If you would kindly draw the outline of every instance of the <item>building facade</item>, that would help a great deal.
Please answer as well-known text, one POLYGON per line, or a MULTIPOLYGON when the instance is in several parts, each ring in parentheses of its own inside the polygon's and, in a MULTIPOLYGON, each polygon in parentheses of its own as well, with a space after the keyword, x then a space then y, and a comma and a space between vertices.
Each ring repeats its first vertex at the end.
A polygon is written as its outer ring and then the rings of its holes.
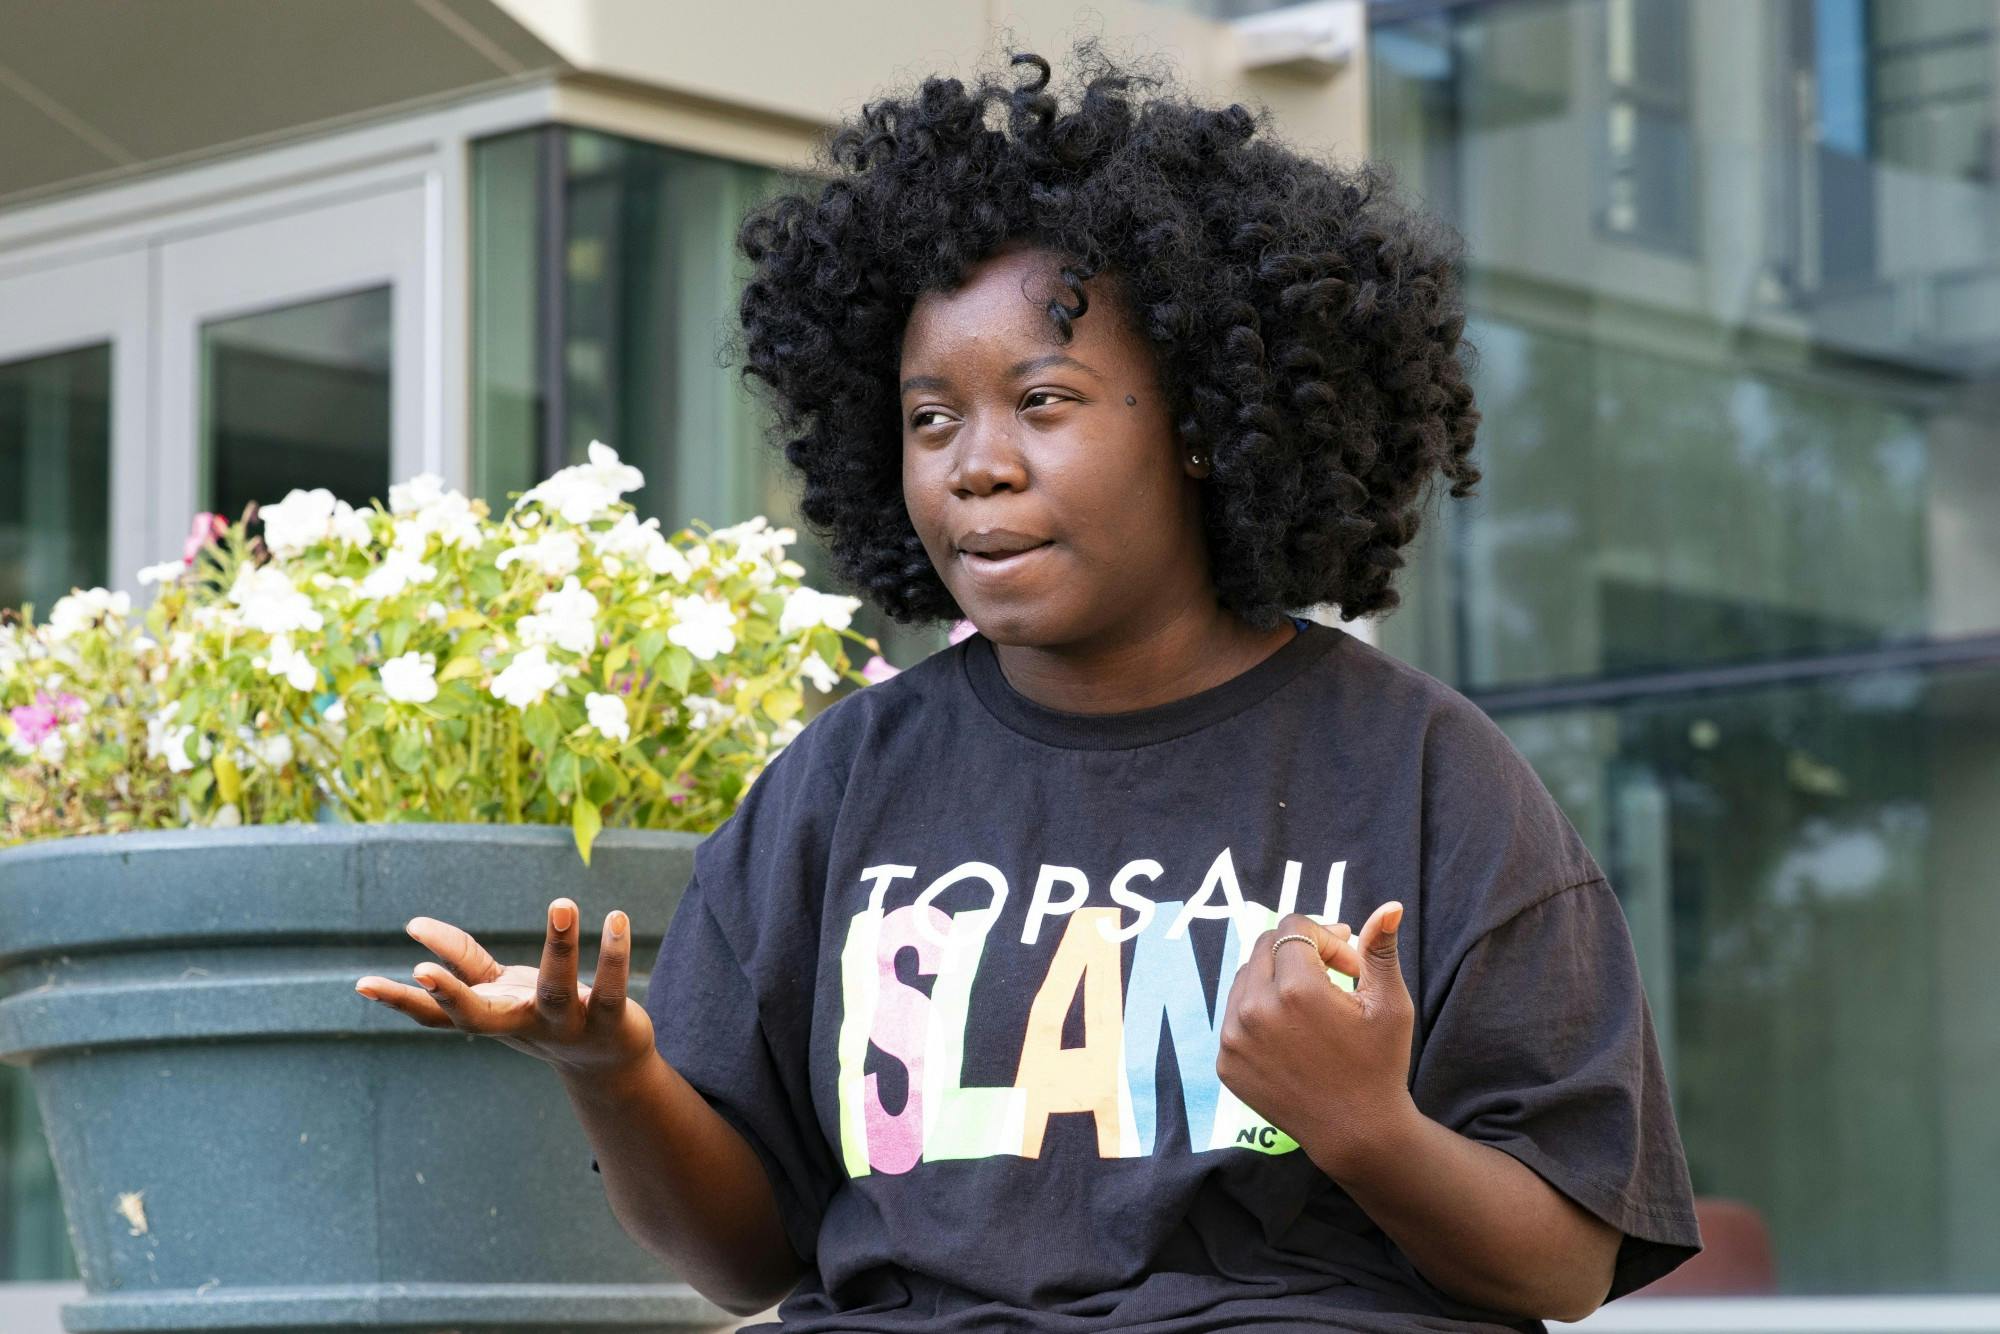
MULTIPOLYGON (((1466 234, 1484 483, 1425 527, 1396 613, 1349 627, 1464 691, 1504 725, 1604 863, 1631 922, 1715 1256, 1686 1302, 1619 1301, 1590 1328, 2000 1329, 2000 1005, 1983 962, 2000 910, 2000 515, 2000 211, 1995 101, 2000 0, 1093 0, 864 0, 834 7, 752 0, 683 24, 649 0, 347 0, 340 5, 0 3, 0 606, 47 605, 74 584, 137 588, 135 571, 177 551, 193 515, 320 485, 359 505, 423 469, 495 504, 605 439, 647 474, 638 504, 669 527, 793 511, 760 411, 717 354, 735 311, 734 222, 761 197, 801 182, 817 137, 879 89, 936 68, 964 73, 1007 40, 1057 56, 1081 30, 1175 58, 1203 94, 1269 104, 1294 142, 1343 156, 1372 151, 1466 234)), ((0 1066, 0 1329, 48 1332, 76 1276, 27 1080, 0 1066)), ((876 618, 863 624, 904 664, 938 644, 876 618)))

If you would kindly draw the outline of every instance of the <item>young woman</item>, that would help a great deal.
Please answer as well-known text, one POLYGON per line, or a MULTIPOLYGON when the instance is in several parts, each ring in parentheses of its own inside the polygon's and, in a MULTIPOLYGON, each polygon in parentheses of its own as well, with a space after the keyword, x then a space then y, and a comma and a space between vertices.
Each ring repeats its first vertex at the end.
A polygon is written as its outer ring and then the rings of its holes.
POLYGON ((594 987, 577 984, 578 905, 553 902, 541 967, 503 969, 456 927, 419 917, 421 989, 364 978, 364 991, 422 1021, 502 1037, 562 1071, 621 1223, 709 1297, 746 1315, 778 1300, 785 1331, 1494 1330, 1577 1316, 1671 1269, 1699 1249, 1685 1165, 1621 908, 1589 850, 1505 734, 1458 692, 1341 630, 1290 613, 1332 603, 1349 619, 1398 605, 1392 581, 1432 486, 1470 494, 1476 413, 1462 370, 1453 236, 1394 200, 1375 166, 1335 167, 1273 143, 1265 115, 1199 106, 1109 64, 1086 42, 1081 98, 1064 105, 1040 56, 1015 55, 1022 79, 929 79, 908 96, 875 102, 831 140, 825 187, 766 204, 742 225, 744 369, 771 392, 811 522, 855 587, 902 620, 970 619, 979 633, 825 709, 755 782, 736 814, 705 841, 640 1003, 627 998, 629 923, 609 913, 594 987))

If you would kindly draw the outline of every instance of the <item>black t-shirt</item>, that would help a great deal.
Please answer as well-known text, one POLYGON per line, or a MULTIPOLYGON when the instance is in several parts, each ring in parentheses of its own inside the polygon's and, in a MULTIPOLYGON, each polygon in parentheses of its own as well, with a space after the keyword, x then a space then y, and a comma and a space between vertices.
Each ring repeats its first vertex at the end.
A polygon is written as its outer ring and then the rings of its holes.
POLYGON ((1699 1249, 1688 1177, 1627 926, 1598 864, 1530 766, 1488 716, 1445 684, 1337 628, 1301 621, 1299 633, 1246 672, 1203 692, 1140 712, 1079 716, 1042 707, 1010 687, 988 640, 977 634, 827 708, 759 775, 734 815, 703 842, 644 995, 662 1055, 744 1135, 766 1167, 792 1244, 810 1271, 778 1310, 784 1331, 1152 1331, 1541 1328, 1459 1303, 1439 1292, 1292 1139, 1251 1111, 1216 1078, 1214 1056, 1230 980, 1253 939, 1287 910, 1358 927, 1381 901, 1401 899, 1400 957, 1417 1010, 1410 1083, 1418 1108, 1447 1127, 1511 1154, 1623 1234, 1613 1297, 1672 1269, 1699 1249))

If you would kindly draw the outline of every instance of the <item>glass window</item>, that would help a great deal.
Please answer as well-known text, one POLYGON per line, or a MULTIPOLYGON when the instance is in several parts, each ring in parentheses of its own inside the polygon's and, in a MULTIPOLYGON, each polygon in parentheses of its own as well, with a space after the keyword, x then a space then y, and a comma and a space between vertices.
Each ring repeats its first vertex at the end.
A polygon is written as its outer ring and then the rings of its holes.
MULTIPOLYGON (((548 126, 480 141, 474 152, 474 473, 485 499, 498 510, 541 475, 584 459, 590 440, 603 440, 644 473, 647 485, 627 498, 670 533, 698 519, 718 528, 760 513, 801 535, 792 552, 816 587, 840 592, 828 555, 797 516, 796 485, 763 406, 724 355, 748 265, 733 252, 737 224, 754 205, 782 189, 811 187, 783 172, 588 130, 548 126)), ((890 660, 905 666, 944 643, 943 633, 900 626, 865 605, 855 627, 880 639, 890 660)))
POLYGON ((1989 0, 1930 0, 1920 5, 1874 1, 1869 8, 1872 81, 1869 98, 1873 137, 1883 161, 1929 175, 1992 181, 2000 146, 1994 143, 1995 10, 1989 0))
POLYGON ((2000 1000, 1984 958, 2000 916, 1992 869, 2000 857, 2000 205, 1971 145, 1993 146, 1991 4, 1834 0, 1751 6, 1670 0, 1498 0, 1480 5, 1378 9, 1369 40, 1374 147, 1467 237, 1465 277, 1483 480, 1474 499, 1442 502, 1411 548, 1400 607, 1381 621, 1382 646, 1459 688, 1494 715, 1536 767, 1604 866, 1630 920, 1699 1195, 1747 1207, 1775 1257, 1776 1291, 1797 1296, 1999 1290, 2000 1000), (1611 100, 1547 103, 1535 118, 1497 107, 1490 90, 1539 80, 1556 33, 1601 33, 1611 100), (1671 218, 1702 246, 1636 248, 1579 215, 1609 109, 1632 221, 1671 218), (1649 112, 1673 121, 1673 134, 1649 134, 1649 112))
POLYGON ((1607 0, 1603 32, 1607 98, 1600 192, 1600 224, 1607 232, 1685 253, 1695 248, 1694 165, 1691 143, 1687 9, 1680 3, 1646 3, 1642 0, 1607 0))
MULTIPOLYGON (((1427 580, 1444 605, 1383 620, 1384 645, 1468 690, 1505 689, 1592 675, 1849 651, 2000 632, 2000 482, 1994 422, 2000 371, 2000 198, 1975 183, 1918 178, 1900 167, 1818 145, 1802 156, 1794 114, 1813 116, 1798 71, 1831 60, 1824 86, 1853 82, 1858 51, 1838 6, 1748 7, 1634 3, 1627 77, 1635 89, 1664 87, 1675 62, 1652 47, 1646 33, 1681 34, 1690 96, 1733 99, 1747 117, 1690 144, 1709 170, 1739 180, 1716 256, 1634 256, 1576 223, 1565 173, 1581 171, 1596 129, 1587 106, 1530 120, 1486 114, 1527 33, 1550 34, 1554 15, 1609 24, 1618 7, 1572 2, 1460 7, 1370 32, 1376 147, 1467 235, 1468 338, 1479 351, 1474 383, 1484 415, 1476 455, 1488 475, 1477 499, 1449 505, 1418 541, 1410 589, 1427 580), (1743 88, 1743 71, 1761 70, 1767 87, 1743 88)), ((1836 116, 1831 130, 1849 144, 1862 132, 1836 116)))
POLYGON ((1785 1293, 1985 1292, 2000 1284, 2000 1199, 1990 1187, 2000 1176, 2000 991, 1992 987, 1989 945, 2000 925, 1991 869, 2000 859, 2000 667, 1963 671, 1894 670, 1808 679, 1761 689, 1674 692, 1564 709, 1498 714, 1498 721, 1544 777, 1602 863, 1632 923, 1697 1193, 1748 1203, 1767 1228, 1785 1293))
POLYGON ((324 488, 359 508, 389 496, 391 289, 386 286, 208 323, 202 329, 203 405, 201 435, 205 508, 236 519, 249 502, 274 503, 295 488, 324 488))
POLYGON ((108 546, 111 348, 98 345, 0 365, 0 607, 17 608, 28 602, 44 620, 54 601, 76 587, 102 586, 108 581, 108 546))

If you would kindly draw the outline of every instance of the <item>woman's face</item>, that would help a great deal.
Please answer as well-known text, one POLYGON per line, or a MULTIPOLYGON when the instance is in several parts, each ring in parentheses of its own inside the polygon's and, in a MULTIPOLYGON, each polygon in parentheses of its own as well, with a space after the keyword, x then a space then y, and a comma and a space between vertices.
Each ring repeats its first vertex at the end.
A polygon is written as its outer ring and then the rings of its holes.
POLYGON ((907 322, 901 359, 902 477, 907 510, 931 560, 966 616, 995 643, 1053 648, 1111 642, 1199 600, 1204 614, 1213 610, 1199 511, 1199 469, 1178 450, 1150 347, 1127 326, 1108 282, 1087 282, 1089 305, 1065 347, 1045 314, 1050 297, 1073 302, 1058 276, 1060 260, 1048 251, 1023 247, 1002 251, 972 268, 960 289, 920 296, 907 322))

